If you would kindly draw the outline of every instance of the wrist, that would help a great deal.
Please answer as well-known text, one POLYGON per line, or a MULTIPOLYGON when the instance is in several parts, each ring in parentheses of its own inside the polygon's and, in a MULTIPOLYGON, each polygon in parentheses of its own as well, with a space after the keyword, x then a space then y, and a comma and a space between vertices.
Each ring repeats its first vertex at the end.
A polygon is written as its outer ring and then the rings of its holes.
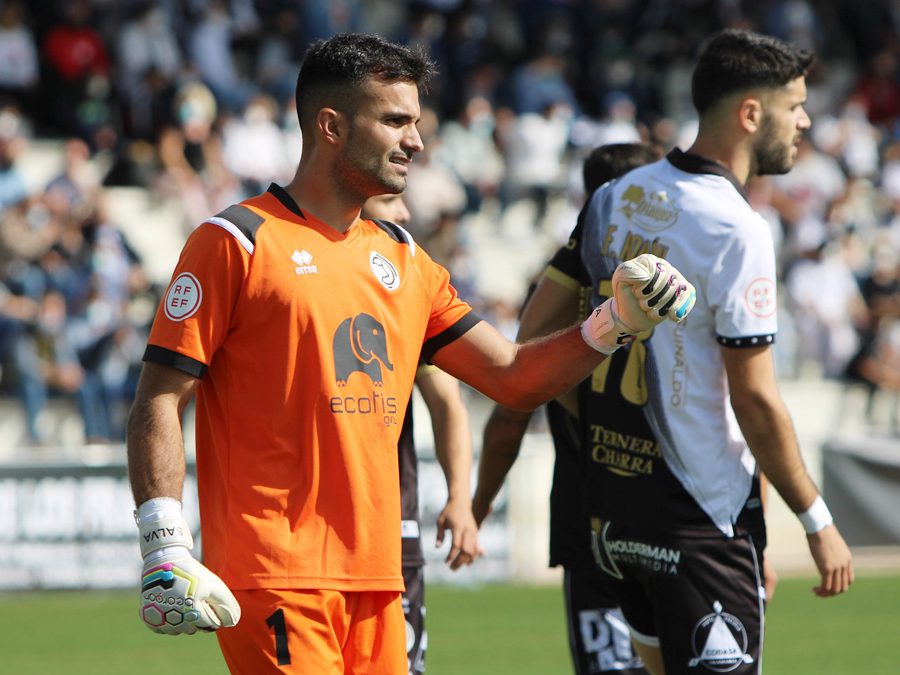
POLYGON ((615 298, 609 298, 591 312, 581 325, 581 334, 584 341, 595 350, 608 356, 615 352, 618 348, 634 339, 634 333, 628 331, 627 327, 619 320, 616 310, 615 298))
POLYGON ((149 499, 140 504, 134 511, 134 515, 135 521, 138 527, 166 518, 177 518, 182 516, 182 505, 179 500, 169 497, 159 497, 149 499))
POLYGON ((142 557, 146 559, 151 553, 167 550, 176 547, 181 547, 189 551, 193 548, 192 536, 188 525, 182 514, 181 502, 171 498, 164 497, 147 500, 137 507, 134 513, 139 530, 139 538, 142 557))
POLYGON ((806 511, 797 514, 797 516, 803 526, 807 535, 815 534, 827 527, 833 523, 833 518, 821 495, 818 495, 811 505, 806 511))

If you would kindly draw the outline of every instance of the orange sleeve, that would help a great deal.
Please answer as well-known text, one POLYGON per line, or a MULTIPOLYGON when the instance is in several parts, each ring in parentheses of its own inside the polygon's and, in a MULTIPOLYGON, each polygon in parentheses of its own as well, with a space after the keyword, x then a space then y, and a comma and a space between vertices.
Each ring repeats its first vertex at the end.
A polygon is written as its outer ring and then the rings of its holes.
POLYGON ((194 362, 195 376, 201 376, 229 331, 233 312, 240 299, 243 283, 249 269, 250 255, 233 235, 216 225, 208 222, 198 227, 189 237, 174 271, 171 282, 157 312, 148 341, 148 349, 145 359, 164 363, 191 372, 181 357, 194 362))
POLYGON ((432 306, 421 355, 426 361, 439 349, 459 337, 481 320, 474 312, 469 304, 459 298, 456 289, 451 285, 449 272, 442 266, 432 260, 421 248, 416 257, 420 257, 419 269, 429 289, 432 300, 432 306))

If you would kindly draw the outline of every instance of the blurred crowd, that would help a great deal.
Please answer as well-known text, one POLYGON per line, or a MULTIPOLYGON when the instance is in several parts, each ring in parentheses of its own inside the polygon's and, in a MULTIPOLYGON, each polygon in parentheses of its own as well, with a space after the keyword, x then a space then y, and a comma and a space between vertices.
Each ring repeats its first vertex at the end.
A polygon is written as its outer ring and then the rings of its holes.
POLYGON ((139 188, 178 205, 183 236, 212 213, 292 176, 302 146, 293 97, 299 62, 311 41, 343 31, 367 31, 425 49, 439 65, 441 75, 424 98, 420 128, 426 148, 411 166, 407 196, 413 234, 451 273, 461 294, 506 331, 514 333, 516 303, 495 297, 473 268, 477 220, 499 223, 514 208, 528 216, 528 228, 516 230, 547 257, 564 241, 581 201, 580 163, 590 150, 603 143, 639 141, 686 149, 696 131, 688 84, 696 45, 723 26, 749 27, 815 50, 819 58, 810 74, 808 110, 814 122, 791 174, 755 179, 749 188, 752 202, 771 224, 780 252, 784 317, 779 337, 779 367, 783 376, 819 375, 861 385, 870 392, 900 390, 900 4, 886 0, 659 0, 63 0, 34 3, 0 0, 0 388, 23 404, 29 443, 48 441, 42 418, 49 396, 76 400, 88 442, 120 441, 149 323, 166 279, 152 279, 128 238, 128 222, 114 222, 106 208, 106 194, 120 187, 139 188), (34 144, 55 141, 61 168, 46 184, 28 185, 21 170, 34 144))

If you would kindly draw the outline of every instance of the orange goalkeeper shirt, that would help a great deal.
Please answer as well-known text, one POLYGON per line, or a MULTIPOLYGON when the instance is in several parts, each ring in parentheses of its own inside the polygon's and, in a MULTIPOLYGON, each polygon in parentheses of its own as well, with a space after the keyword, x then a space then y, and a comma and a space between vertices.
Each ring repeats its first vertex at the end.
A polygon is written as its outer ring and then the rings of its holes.
POLYGON ((196 396, 196 442, 204 560, 231 588, 307 588, 362 591, 402 589, 397 441, 421 353, 426 358, 479 322, 450 284, 448 273, 417 246, 403 229, 386 222, 359 220, 343 235, 300 209, 285 190, 273 184, 266 193, 233 206, 204 223, 190 235, 154 321, 144 359, 174 367, 201 379, 196 396))

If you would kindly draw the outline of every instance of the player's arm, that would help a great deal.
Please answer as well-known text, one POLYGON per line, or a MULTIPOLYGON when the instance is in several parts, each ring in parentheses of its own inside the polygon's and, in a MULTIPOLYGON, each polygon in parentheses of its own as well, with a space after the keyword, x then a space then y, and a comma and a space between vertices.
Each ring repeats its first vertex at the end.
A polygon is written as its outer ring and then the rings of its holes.
POLYGON ((470 485, 472 462, 472 443, 467 410, 461 398, 458 380, 436 368, 420 368, 416 378, 416 383, 431 416, 434 436, 436 456, 445 476, 449 499, 437 519, 437 546, 442 546, 446 530, 451 532, 451 548, 445 560, 454 571, 464 564, 471 564, 479 554, 477 526, 474 519, 470 494, 470 485))
POLYGON ((171 367, 149 362, 144 364, 128 422, 127 445, 129 476, 136 505, 156 497, 168 497, 181 500, 185 470, 185 459, 181 419, 183 411, 193 395, 198 379, 171 367))
MULTIPOLYGON (((507 475, 518 456, 523 438, 532 415, 531 412, 518 411, 498 404, 493 409, 484 429, 478 469, 478 477, 473 503, 473 511, 479 527, 490 512, 493 501, 499 492, 507 475)), ((578 319, 578 284, 573 279, 571 284, 552 278, 545 272, 523 308, 518 336, 519 341, 552 333, 566 326, 572 325, 578 319)))
POLYGON ((459 338, 442 347, 433 357, 433 363, 502 404, 517 410, 532 410, 542 403, 574 387, 609 354, 639 333, 650 329, 665 319, 681 321, 693 306, 696 296, 694 289, 675 268, 663 260, 646 253, 634 259, 621 263, 613 275, 613 296, 593 310, 584 322, 547 336, 519 344, 511 342, 486 322, 478 323, 459 338))
POLYGON ((193 542, 189 527, 181 512, 181 500, 185 471, 185 464, 181 416, 197 385, 197 379, 171 367, 147 362, 143 368, 128 423, 127 446, 129 476, 136 505, 135 516, 138 527, 141 552, 144 561, 140 599, 140 612, 145 625, 156 632, 173 635, 215 630, 236 624, 240 617, 240 607, 231 592, 217 576, 192 557, 193 542))
MULTIPOLYGON (((764 554, 763 571, 765 589, 767 602, 771 602, 775 592, 779 579, 777 572, 774 567, 769 556, 764 554)), ((764 515, 768 513, 769 503, 769 487, 770 483, 764 472, 760 472, 760 496, 764 515)))
POLYGON ((850 551, 831 519, 818 491, 804 464, 789 413, 778 391, 771 346, 742 349, 723 347, 722 352, 730 390, 732 406, 741 429, 761 469, 789 507, 803 522, 812 556, 821 576, 821 583, 812 590, 822 598, 847 591, 854 578, 850 551))

